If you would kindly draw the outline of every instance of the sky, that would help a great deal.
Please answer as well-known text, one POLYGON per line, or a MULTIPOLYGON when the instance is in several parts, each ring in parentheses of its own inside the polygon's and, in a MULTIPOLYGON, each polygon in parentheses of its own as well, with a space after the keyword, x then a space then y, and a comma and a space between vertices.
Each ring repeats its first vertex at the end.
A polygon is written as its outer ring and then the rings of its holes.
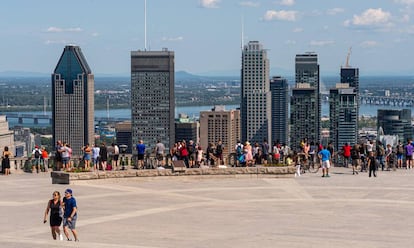
MULTIPOLYGON (((349 65, 360 68, 360 75, 414 75, 414 64, 412 59, 414 51, 414 0, 207 0, 147 0, 147 50, 157 51, 166 48, 175 52, 175 70, 204 75, 239 75, 241 63, 241 46, 249 41, 258 41, 267 49, 272 75, 293 76, 295 55, 308 52, 317 52, 321 74, 339 75, 340 67, 345 65, 349 53, 349 65)), ((20 71, 52 73, 56 65, 65 45, 72 44, 80 46, 94 74, 130 74, 130 51, 145 50, 144 0, 73 0, 69 1, 49 0, 3 0, 0 4, 0 71, 20 71)))

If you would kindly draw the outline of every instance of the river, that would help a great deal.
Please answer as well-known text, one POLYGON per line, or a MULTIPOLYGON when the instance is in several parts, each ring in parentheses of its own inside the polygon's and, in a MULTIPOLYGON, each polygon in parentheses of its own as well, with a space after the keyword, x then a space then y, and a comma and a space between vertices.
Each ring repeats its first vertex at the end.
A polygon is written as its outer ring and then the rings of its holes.
MULTIPOLYGON (((182 107, 176 107, 175 112, 176 119, 178 116, 178 114, 182 113, 186 114, 190 117, 198 118, 200 114, 200 111, 206 111, 211 110, 213 106, 184 106, 182 107)), ((105 110, 95 110, 95 117, 106 117, 108 116, 114 118, 131 118, 131 109, 110 109, 109 111, 105 110)), ((377 116, 377 109, 402 109, 402 107, 398 107, 378 105, 360 105, 360 116, 377 116)), ((329 103, 322 103, 322 116, 329 116, 329 103)), ((12 113, 27 114, 45 114, 41 111, 34 111, 30 112, 14 112, 12 113)), ((48 126, 48 121, 39 119, 39 124, 35 126, 48 126)), ((225 109, 228 110, 235 109, 239 107, 239 105, 225 105, 225 109)), ((9 122, 9 126, 12 127, 18 124, 16 119, 10 119, 9 122)), ((24 126, 33 126, 30 121, 24 121, 24 126)), ((411 109, 412 113, 414 113, 414 109, 412 106, 411 109)), ((46 114, 51 114, 51 112, 47 110, 46 114)))

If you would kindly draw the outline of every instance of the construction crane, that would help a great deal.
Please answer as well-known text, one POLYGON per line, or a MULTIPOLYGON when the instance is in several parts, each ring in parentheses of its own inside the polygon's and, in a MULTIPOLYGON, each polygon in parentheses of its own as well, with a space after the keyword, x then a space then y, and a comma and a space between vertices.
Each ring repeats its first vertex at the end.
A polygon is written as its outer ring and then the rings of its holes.
POLYGON ((350 57, 352 51, 352 47, 350 47, 346 58, 345 68, 349 68, 350 67, 349 63, 350 57))

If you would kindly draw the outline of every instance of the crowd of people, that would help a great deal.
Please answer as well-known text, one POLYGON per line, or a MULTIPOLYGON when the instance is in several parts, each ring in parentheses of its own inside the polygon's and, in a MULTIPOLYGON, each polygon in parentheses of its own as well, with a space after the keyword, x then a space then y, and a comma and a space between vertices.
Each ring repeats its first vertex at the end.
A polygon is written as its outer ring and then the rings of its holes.
MULTIPOLYGON (((375 177, 377 169, 386 170, 402 168, 412 169, 414 158, 414 142, 408 139, 404 145, 400 142, 394 146, 390 144, 385 145, 378 141, 372 140, 351 145, 347 143, 336 152, 333 143, 328 143, 324 148, 321 144, 303 139, 300 144, 300 149, 292 150, 288 145, 275 142, 271 145, 265 140, 261 143, 256 142, 252 144, 248 141, 242 143, 239 139, 232 151, 226 151, 226 147, 220 139, 216 143, 210 142, 205 149, 192 140, 187 141, 183 140, 176 143, 168 150, 159 139, 152 150, 148 151, 142 139, 135 145, 136 155, 136 168, 140 169, 147 168, 145 161, 149 152, 153 154, 156 162, 153 168, 163 168, 171 161, 182 160, 187 168, 197 168, 203 166, 212 166, 229 165, 230 159, 234 159, 230 165, 245 167, 270 164, 283 164, 299 166, 304 163, 311 163, 323 164, 321 151, 325 148, 329 152, 329 159, 330 165, 339 165, 339 159, 341 165, 347 167, 352 165, 352 174, 357 175, 361 172, 368 172, 375 177), (227 153, 230 157, 224 157, 227 153)), ((73 158, 70 144, 58 140, 54 151, 55 169, 70 171, 74 168, 74 159, 82 160, 86 171, 111 170, 118 170, 120 166, 119 160, 120 152, 119 146, 113 143, 108 147, 104 143, 91 145, 87 144, 81 148, 83 155, 79 158, 73 158)), ((30 155, 32 173, 48 170, 49 154, 44 147, 40 147, 36 145, 30 155)), ((1 172, 6 175, 10 175, 10 159, 13 155, 7 146, 3 148, 1 172)))
MULTIPOLYGON (((322 168, 324 168, 323 161, 326 160, 326 156, 329 155, 329 161, 330 165, 339 165, 339 160, 341 160, 341 165, 347 167, 350 165, 352 166, 352 174, 357 175, 361 172, 368 172, 369 177, 373 176, 376 177, 379 169, 383 170, 409 169, 413 169, 414 153, 414 142, 409 138, 404 145, 400 140, 397 145, 386 144, 385 146, 380 140, 370 140, 366 142, 357 143, 351 146, 349 143, 346 143, 336 152, 332 143, 330 143, 325 147, 317 143, 302 141, 300 146, 301 148, 299 152, 293 154, 293 161, 299 169, 303 161, 299 161, 299 156, 303 155, 306 162, 310 161, 314 163, 318 163, 321 162, 322 168), (328 154, 321 152, 326 149, 330 153, 328 154)), ((296 173, 300 176, 300 170, 296 173)), ((326 172, 322 174, 326 176, 326 172)))
POLYGON ((164 167, 169 159, 172 161, 182 160, 187 168, 198 168, 202 166, 218 166, 223 165, 227 162, 226 159, 225 154, 230 154, 231 158, 235 161, 232 165, 237 166, 252 166, 270 163, 282 163, 290 152, 289 146, 275 142, 272 148, 265 139, 260 145, 257 141, 253 146, 248 141, 242 144, 239 140, 232 151, 226 151, 226 147, 222 140, 218 140, 217 143, 210 142, 205 149, 192 140, 188 141, 184 140, 177 142, 167 151, 164 145, 159 140, 152 151, 147 150, 143 140, 139 140, 135 147, 137 154, 137 164, 138 169, 145 168, 144 160, 149 153, 156 154, 156 158, 157 162, 156 167, 164 167))
MULTIPOLYGON (((87 144, 81 148, 82 152, 82 156, 78 159, 84 163, 84 168, 86 171, 111 170, 118 170, 120 167, 119 160, 120 150, 118 144, 112 143, 110 146, 106 146, 105 142, 103 142, 99 145, 97 143, 91 146, 87 144), (107 163, 109 159, 110 163, 107 163)), ((56 169, 61 170, 71 171, 74 165, 73 160, 72 153, 73 151, 69 144, 58 140, 56 144, 54 156, 56 163, 56 169)))

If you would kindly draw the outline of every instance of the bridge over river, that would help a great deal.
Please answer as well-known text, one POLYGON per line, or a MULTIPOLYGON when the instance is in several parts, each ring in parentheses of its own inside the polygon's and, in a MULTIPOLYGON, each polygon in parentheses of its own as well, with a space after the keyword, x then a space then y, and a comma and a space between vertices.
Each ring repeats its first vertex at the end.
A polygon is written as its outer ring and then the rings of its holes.
MULTIPOLYGON (((32 123, 30 124, 38 125, 40 120, 50 125, 52 124, 52 115, 50 114, 37 114, 15 113, 0 113, 0 115, 5 115, 7 119, 9 122, 14 120, 14 123, 23 124, 32 123)), ((129 118, 109 117, 95 117, 94 119, 96 123, 103 122, 119 122, 123 121, 130 120, 129 118)))

